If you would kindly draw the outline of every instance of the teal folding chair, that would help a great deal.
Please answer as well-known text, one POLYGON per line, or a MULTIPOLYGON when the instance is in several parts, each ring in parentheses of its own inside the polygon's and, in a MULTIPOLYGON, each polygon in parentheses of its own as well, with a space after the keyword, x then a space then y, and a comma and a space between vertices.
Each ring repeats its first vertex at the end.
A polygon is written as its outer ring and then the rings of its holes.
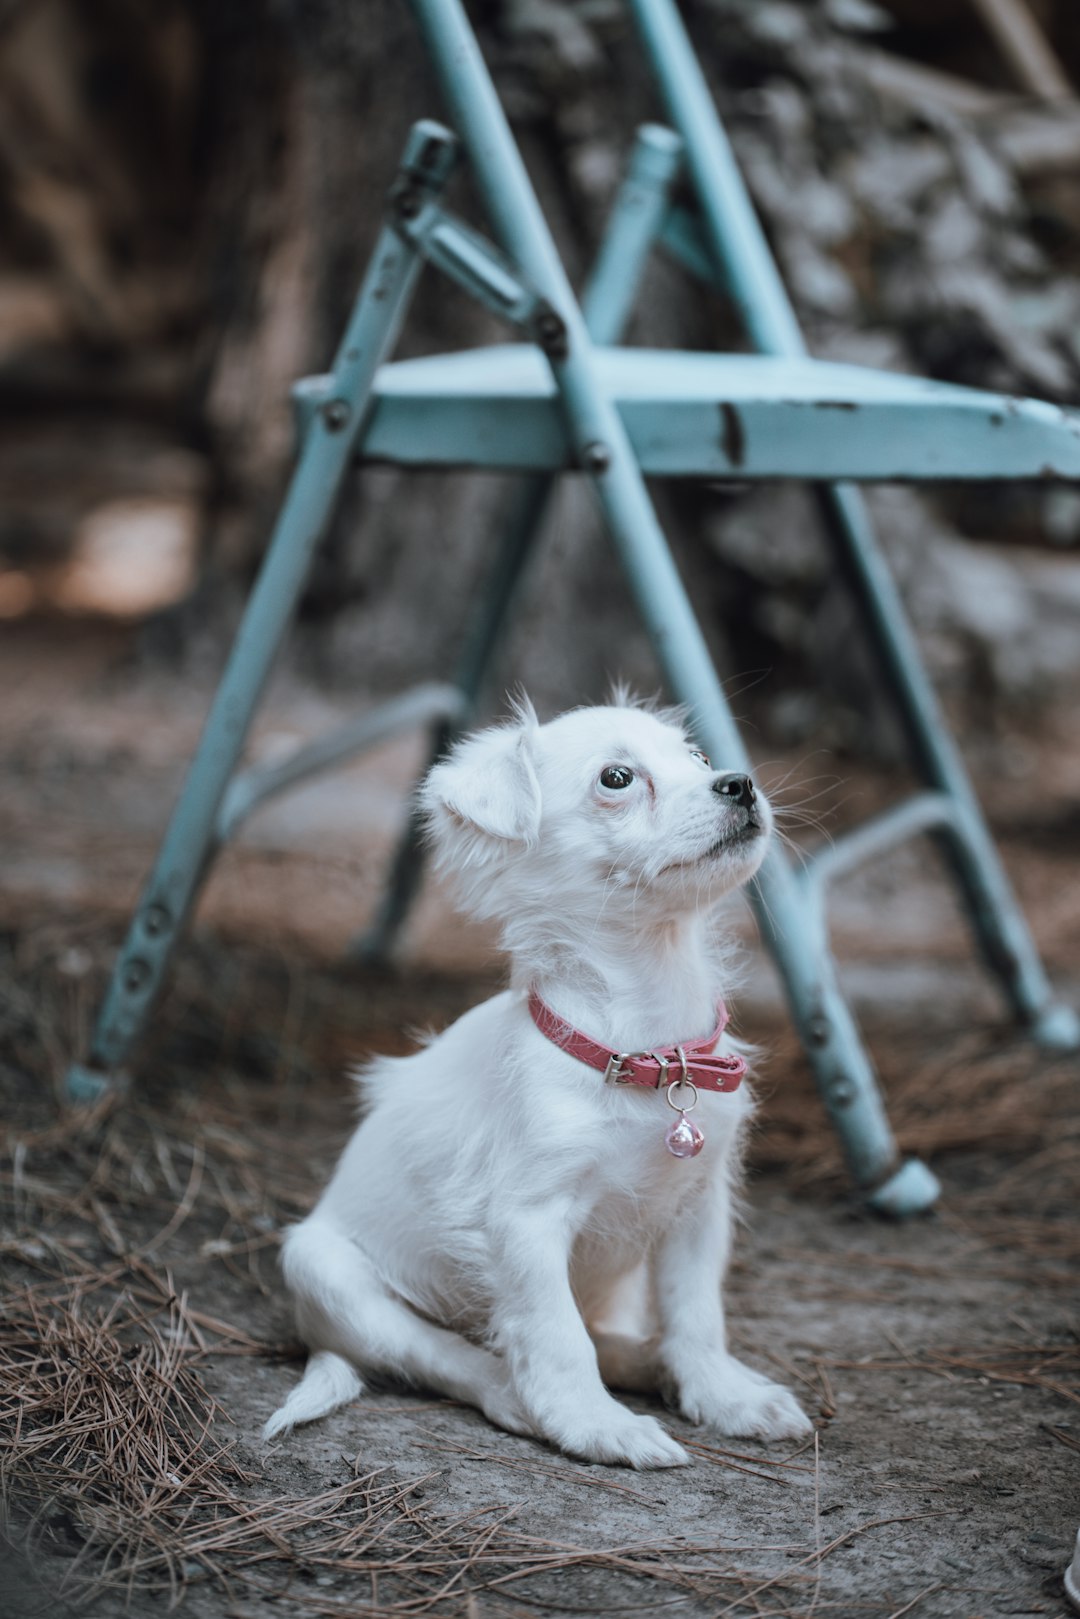
MULTIPOLYGON (((945 726, 854 481, 1080 477, 1080 415, 1050 405, 810 359, 673 0, 627 0, 672 127, 642 130, 582 306, 578 306, 459 0, 410 0, 498 246, 448 213, 441 198, 460 150, 456 135, 429 121, 414 126, 388 199, 386 221, 331 371, 296 386, 299 454, 295 473, 182 794, 116 965, 87 1060, 68 1075, 72 1096, 93 1095, 128 1063, 200 886, 219 847, 262 801, 407 726, 429 725, 435 755, 470 721, 554 478, 569 472, 588 477, 672 695, 686 705, 702 748, 731 768, 747 768, 747 756, 646 488, 645 477, 810 480, 901 716, 923 789, 793 870, 777 848, 756 879, 754 902, 763 935, 777 962, 809 1061, 857 1182, 876 1208, 901 1215, 929 1207, 940 1188, 918 1160, 900 1162, 871 1064, 838 986, 825 925, 825 884, 838 873, 908 837, 932 831, 944 847, 978 941, 1016 1016, 1048 1048, 1080 1046, 1078 1018, 1054 996, 945 726), (413 691, 268 770, 237 770, 246 734, 350 466, 361 460, 517 471, 525 475, 454 681, 413 691), (749 356, 618 349, 647 254, 655 243, 733 299, 754 352, 749 356), (431 263, 503 319, 519 341, 460 354, 388 363, 423 264, 431 263), (692 210, 671 206, 671 181, 681 171, 695 200, 692 210)), ((416 885, 421 859, 413 825, 405 834, 367 951, 388 950, 416 885)))

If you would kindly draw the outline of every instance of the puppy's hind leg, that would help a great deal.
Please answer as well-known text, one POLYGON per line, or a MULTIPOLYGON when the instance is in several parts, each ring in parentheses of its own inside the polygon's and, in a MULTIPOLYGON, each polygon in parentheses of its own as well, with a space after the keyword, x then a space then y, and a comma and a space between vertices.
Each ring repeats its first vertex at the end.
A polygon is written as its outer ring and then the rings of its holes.
POLYGON ((661 1381, 658 1330, 647 1262, 642 1260, 612 1282, 601 1274, 592 1278, 574 1278, 583 1314, 596 1351, 602 1382, 610 1389, 642 1393, 656 1393, 661 1381))
POLYGON ((289 1232, 282 1257, 286 1280, 295 1298, 300 1333, 313 1352, 301 1384, 266 1425, 265 1438, 327 1412, 359 1393, 364 1386, 356 1369, 431 1389, 479 1408, 493 1423, 518 1433, 532 1432, 509 1391, 505 1369, 498 1357, 425 1320, 388 1289, 365 1254, 350 1239, 324 1221, 311 1218, 289 1232))
POLYGON ((657 1338, 640 1339, 601 1330, 590 1333, 597 1355, 601 1378, 606 1387, 637 1393, 655 1393, 661 1381, 661 1365, 659 1357, 659 1343, 657 1338))

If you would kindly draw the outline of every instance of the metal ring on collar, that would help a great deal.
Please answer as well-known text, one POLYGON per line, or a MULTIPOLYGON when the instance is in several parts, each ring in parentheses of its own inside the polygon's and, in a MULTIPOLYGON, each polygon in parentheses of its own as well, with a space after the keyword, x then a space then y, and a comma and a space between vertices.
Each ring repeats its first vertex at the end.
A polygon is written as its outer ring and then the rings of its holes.
POLYGON ((666 1098, 668 1105, 674 1110, 683 1113, 690 1112, 698 1103, 698 1091, 695 1085, 687 1078, 681 1077, 672 1081, 667 1087, 666 1098), (691 1093, 689 1102, 677 1101, 673 1099, 673 1093, 687 1091, 691 1093))

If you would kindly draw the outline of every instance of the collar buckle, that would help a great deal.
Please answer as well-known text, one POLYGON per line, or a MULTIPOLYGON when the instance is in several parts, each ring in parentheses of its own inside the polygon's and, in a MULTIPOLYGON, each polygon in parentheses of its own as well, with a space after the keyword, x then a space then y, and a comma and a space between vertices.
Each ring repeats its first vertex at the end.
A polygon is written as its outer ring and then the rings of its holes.
POLYGON ((651 1052, 643 1051, 613 1053, 608 1060, 604 1071, 603 1078, 605 1083, 620 1085, 630 1084, 634 1082, 631 1078, 624 1076, 624 1067, 637 1059, 645 1059, 651 1056, 651 1052))

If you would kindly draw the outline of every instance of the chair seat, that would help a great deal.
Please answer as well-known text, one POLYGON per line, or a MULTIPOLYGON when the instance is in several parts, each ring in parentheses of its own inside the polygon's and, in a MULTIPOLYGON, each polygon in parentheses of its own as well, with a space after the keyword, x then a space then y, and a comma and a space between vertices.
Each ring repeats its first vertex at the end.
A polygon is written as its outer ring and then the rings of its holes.
MULTIPOLYGON (((616 402, 643 470, 652 476, 772 479, 848 480, 1080 478, 1080 411, 849 365, 814 360, 618 348, 596 350, 601 385, 616 402)), ((505 345, 388 364, 378 372, 374 403, 359 451, 364 459, 418 465, 557 471, 573 467, 551 373, 543 354, 533 345, 505 345)), ((322 378, 301 384, 301 395, 317 396, 322 378)))

